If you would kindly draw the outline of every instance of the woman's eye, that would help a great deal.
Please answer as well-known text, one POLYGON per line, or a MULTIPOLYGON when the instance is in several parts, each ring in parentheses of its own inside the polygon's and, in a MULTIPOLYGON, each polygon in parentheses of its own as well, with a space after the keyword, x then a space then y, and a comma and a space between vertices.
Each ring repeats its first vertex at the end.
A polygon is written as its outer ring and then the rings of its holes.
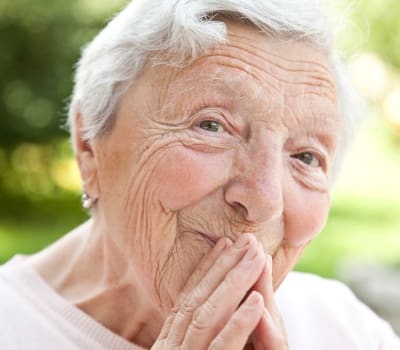
POLYGON ((211 132, 215 132, 215 133, 224 131, 224 127, 222 125, 215 121, 211 120, 205 120, 199 123, 199 127, 204 130, 211 132))
POLYGON ((307 152, 302 153, 298 154, 297 154, 292 157, 295 158, 299 160, 305 164, 314 167, 318 167, 321 165, 319 160, 316 156, 311 153, 307 152))

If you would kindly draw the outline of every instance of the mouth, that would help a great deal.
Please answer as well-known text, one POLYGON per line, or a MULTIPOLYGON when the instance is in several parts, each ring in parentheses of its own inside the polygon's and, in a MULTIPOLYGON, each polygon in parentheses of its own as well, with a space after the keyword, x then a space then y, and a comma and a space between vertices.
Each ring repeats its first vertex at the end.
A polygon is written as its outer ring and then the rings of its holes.
POLYGON ((218 238, 209 234, 204 233, 197 231, 196 232, 198 235, 212 247, 215 246, 215 245, 218 240, 218 238))

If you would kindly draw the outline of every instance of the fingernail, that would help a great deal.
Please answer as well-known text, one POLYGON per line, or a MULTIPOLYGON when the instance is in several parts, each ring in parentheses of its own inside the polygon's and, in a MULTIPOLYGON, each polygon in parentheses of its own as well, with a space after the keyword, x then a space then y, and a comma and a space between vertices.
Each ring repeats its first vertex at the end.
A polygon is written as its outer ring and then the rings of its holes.
POLYGON ((244 257, 243 256, 243 261, 246 262, 253 261, 256 257, 258 255, 258 251, 255 249, 251 248, 249 249, 248 249, 244 257))
POLYGON ((222 239, 219 239, 215 245, 214 249, 217 250, 221 250, 226 247, 227 243, 226 239, 224 238, 220 238, 222 239))
POLYGON ((248 235, 244 234, 242 234, 236 241, 234 245, 236 248, 240 249, 246 247, 249 243, 249 239, 248 235))
POLYGON ((251 305, 256 305, 258 304, 260 300, 259 295, 260 294, 255 291, 252 291, 248 298, 248 303, 251 305))
POLYGON ((229 247, 233 245, 234 244, 230 238, 226 237, 224 238, 227 246, 229 247))

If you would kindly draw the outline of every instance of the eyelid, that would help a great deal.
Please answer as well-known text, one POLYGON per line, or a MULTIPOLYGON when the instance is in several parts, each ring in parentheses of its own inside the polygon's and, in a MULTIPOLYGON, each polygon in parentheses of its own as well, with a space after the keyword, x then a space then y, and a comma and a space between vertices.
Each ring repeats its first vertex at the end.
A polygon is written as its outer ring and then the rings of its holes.
POLYGON ((196 114, 194 118, 194 126, 199 126, 200 123, 207 120, 214 121, 220 124, 228 133, 232 133, 233 129, 232 125, 230 124, 226 118, 223 113, 216 109, 212 108, 213 109, 209 109, 203 110, 196 114))
POLYGON ((327 172, 328 168, 328 160, 326 156, 325 152, 316 150, 315 148, 311 149, 310 150, 310 147, 298 150, 291 155, 292 159, 293 158, 297 161, 303 166, 308 168, 321 169, 325 172, 327 172), (316 157, 319 163, 319 165, 317 166, 313 166, 306 164, 300 160, 294 157, 298 155, 304 154, 305 153, 309 153, 316 157))
POLYGON ((307 166, 317 168, 317 167, 319 168, 323 167, 324 163, 324 161, 325 160, 321 159, 320 155, 315 153, 316 152, 309 151, 305 151, 303 152, 297 153, 293 156, 300 161, 301 161, 300 159, 295 156, 298 156, 306 154, 310 154, 317 160, 318 164, 319 165, 311 165, 304 162, 301 163, 303 163, 307 166))
POLYGON ((320 139, 317 135, 307 135, 305 140, 304 138, 302 142, 305 147, 300 147, 296 150, 296 154, 308 152, 311 153, 319 159, 322 168, 327 171, 329 167, 331 158, 331 154, 324 143, 320 139))

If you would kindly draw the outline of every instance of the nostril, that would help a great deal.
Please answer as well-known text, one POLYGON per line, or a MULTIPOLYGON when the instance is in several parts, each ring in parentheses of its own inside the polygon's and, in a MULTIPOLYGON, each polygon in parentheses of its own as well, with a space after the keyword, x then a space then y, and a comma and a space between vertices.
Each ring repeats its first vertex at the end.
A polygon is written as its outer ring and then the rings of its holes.
POLYGON ((249 222, 259 223, 263 223, 282 215, 283 211, 283 190, 282 186, 280 172, 267 172, 267 168, 264 175, 256 176, 237 177, 229 182, 224 189, 224 200, 232 209, 244 219, 249 222))

